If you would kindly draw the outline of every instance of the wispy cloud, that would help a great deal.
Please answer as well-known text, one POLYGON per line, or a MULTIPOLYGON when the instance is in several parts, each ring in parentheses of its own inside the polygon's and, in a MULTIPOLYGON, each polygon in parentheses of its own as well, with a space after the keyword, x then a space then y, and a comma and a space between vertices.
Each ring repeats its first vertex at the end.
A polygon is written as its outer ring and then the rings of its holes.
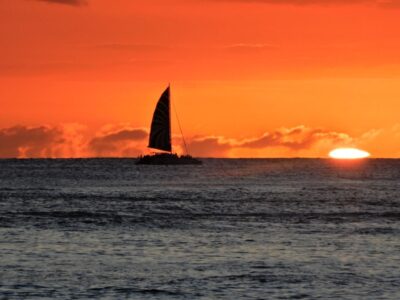
POLYGON ((237 53, 244 53, 244 54, 248 53, 253 54, 253 53, 269 51, 278 49, 279 48, 277 45, 260 43, 236 43, 238 44, 233 44, 222 46, 221 49, 228 51, 226 52, 237 53))
POLYGON ((45 2, 55 4, 61 4, 75 6, 79 6, 87 4, 87 1, 85 0, 34 0, 40 2, 45 2))
POLYGON ((190 141, 189 146, 194 155, 206 157, 221 156, 230 156, 230 152, 236 149, 240 149, 259 150, 274 148, 283 148, 288 150, 295 155, 301 151, 308 150, 318 145, 325 144, 329 147, 338 146, 350 145, 355 141, 347 134, 321 129, 315 129, 304 126, 300 126, 292 128, 282 128, 271 132, 267 132, 259 137, 241 140, 229 139, 222 137, 217 137, 213 136, 207 137, 197 137, 190 141))
POLYGON ((320 129, 315 129, 302 126, 287 129, 286 128, 280 129, 270 133, 268 132, 261 137, 244 141, 239 144, 240 147, 251 148, 280 147, 285 147, 294 150, 298 150, 307 149, 316 143, 322 140, 329 140, 335 143, 342 142, 350 143, 353 140, 346 134, 320 129))
POLYGON ((171 49, 171 47, 166 45, 156 44, 152 44, 130 43, 110 43, 108 44, 102 44, 95 46, 98 49, 109 50, 122 51, 143 52, 151 52, 167 50, 171 49))

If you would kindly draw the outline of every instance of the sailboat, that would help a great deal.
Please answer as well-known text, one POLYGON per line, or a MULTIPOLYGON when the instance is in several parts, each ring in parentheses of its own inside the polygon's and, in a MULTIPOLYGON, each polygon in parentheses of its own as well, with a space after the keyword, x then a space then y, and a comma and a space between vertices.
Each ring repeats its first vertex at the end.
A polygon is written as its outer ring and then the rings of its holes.
MULTIPOLYGON (((199 160, 194 158, 187 153, 186 143, 183 136, 182 129, 181 132, 186 151, 186 155, 179 156, 172 152, 171 133, 171 127, 170 90, 170 86, 168 86, 159 99, 154 112, 152 121, 148 148, 154 149, 162 151, 151 155, 140 156, 136 164, 157 165, 198 165, 203 163, 199 160)), ((179 128, 181 127, 178 119, 179 128)))

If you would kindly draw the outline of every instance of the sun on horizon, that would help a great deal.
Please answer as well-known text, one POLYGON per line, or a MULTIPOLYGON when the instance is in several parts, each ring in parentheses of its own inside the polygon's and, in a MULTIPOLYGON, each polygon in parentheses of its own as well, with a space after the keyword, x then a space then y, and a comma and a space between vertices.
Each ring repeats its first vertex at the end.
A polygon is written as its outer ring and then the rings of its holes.
POLYGON ((360 149, 354 148, 339 148, 332 150, 329 154, 330 157, 336 159, 360 159, 370 157, 370 153, 366 151, 360 149))

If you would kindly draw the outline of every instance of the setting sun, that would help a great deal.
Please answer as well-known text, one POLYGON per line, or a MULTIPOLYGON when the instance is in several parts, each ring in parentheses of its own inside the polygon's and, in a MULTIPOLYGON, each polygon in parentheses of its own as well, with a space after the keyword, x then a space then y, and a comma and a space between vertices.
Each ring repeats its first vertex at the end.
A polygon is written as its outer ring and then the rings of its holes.
POLYGON ((339 148, 330 152, 329 155, 331 158, 338 159, 357 159, 366 158, 370 156, 370 153, 367 152, 359 149, 353 148, 339 148))

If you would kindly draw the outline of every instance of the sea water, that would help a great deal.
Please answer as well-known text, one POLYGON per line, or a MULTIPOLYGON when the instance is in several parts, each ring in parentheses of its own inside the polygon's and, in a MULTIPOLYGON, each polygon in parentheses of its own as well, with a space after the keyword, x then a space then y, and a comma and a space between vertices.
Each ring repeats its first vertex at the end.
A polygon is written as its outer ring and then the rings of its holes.
POLYGON ((80 159, 74 160, 0 160, 0 299, 304 299, 400 299, 400 160, 379 160, 341 161, 318 159, 277 159, 255 160, 203 159, 203 166, 136 166, 133 159, 80 159))

